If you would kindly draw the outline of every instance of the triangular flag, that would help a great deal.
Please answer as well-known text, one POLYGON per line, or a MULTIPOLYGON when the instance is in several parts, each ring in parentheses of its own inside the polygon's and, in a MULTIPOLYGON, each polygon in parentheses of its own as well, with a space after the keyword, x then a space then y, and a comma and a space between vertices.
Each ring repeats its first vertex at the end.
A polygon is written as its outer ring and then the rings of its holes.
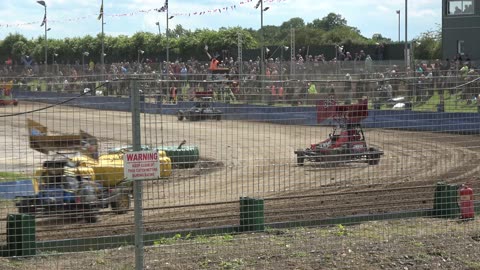
POLYGON ((46 14, 45 14, 42 22, 40 26, 41 26, 41 27, 45 25, 46 21, 47 17, 46 19, 46 14))
POLYGON ((100 8, 100 12, 98 18, 98 20, 102 19, 103 15, 103 0, 100 8))

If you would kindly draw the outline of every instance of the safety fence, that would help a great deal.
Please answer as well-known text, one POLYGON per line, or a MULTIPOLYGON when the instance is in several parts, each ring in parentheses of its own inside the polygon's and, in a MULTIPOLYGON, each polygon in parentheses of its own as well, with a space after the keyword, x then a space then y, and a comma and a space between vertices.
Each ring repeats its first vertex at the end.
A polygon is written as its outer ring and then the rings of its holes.
MULTIPOLYGON (((147 62, 127 61, 110 63, 106 63, 103 67, 100 63, 94 64, 83 63, 41 65, 37 64, 25 65, 0 65, 0 75, 6 77, 53 77, 88 76, 104 74, 108 75, 127 74, 166 74, 167 69, 173 74, 178 75, 187 73, 190 76, 202 76, 206 74, 210 67, 210 61, 189 60, 187 61, 173 61, 168 63, 164 62, 147 62), (187 72, 180 72, 184 66, 187 72)), ((344 74, 348 73, 353 74, 367 72, 383 72, 393 69, 405 71, 405 62, 396 60, 372 61, 374 60, 337 61, 315 60, 300 61, 298 60, 290 61, 288 57, 265 60, 265 66, 266 70, 282 73, 286 76, 297 75, 310 75, 314 76, 324 74, 344 74)), ((230 70, 234 73, 247 74, 260 74, 260 63, 258 59, 240 61, 231 59, 225 59, 220 62, 219 69, 226 69, 230 70)), ((418 60, 418 64, 434 62, 428 61, 418 60)))
MULTIPOLYGON (((3 154, 0 158, 0 250, 5 259, 0 260, 1 269, 263 269, 406 268, 435 267, 449 269, 473 268, 479 260, 480 227, 474 215, 480 209, 475 196, 479 191, 480 122, 476 104, 461 98, 467 86, 436 84, 420 95, 388 95, 383 91, 368 91, 350 84, 330 91, 313 93, 311 85, 331 82, 318 78, 298 87, 306 92, 261 92, 254 100, 244 99, 224 99, 213 91, 201 91, 191 99, 173 98, 163 89, 170 89, 170 83, 187 84, 143 76, 129 76, 113 81, 126 87, 121 95, 102 95, 111 82, 97 81, 88 89, 74 85, 72 91, 29 91, 13 86, 19 104, 1 106, 0 117, 3 154)), ((258 87, 240 82, 240 91, 252 92, 258 87)), ((474 79, 465 82, 472 91, 478 91, 474 79)), ((408 93, 408 84, 399 84, 398 93, 408 93)), ((384 79, 372 79, 371 84, 385 83, 384 79)), ((269 85, 264 80, 254 85, 269 85)))

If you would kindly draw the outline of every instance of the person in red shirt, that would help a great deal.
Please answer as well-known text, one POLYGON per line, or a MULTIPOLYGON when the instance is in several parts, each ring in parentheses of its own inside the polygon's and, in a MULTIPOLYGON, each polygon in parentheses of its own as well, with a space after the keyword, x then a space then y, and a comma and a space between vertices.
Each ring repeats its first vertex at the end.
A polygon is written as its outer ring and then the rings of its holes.
POLYGON ((219 62, 217 58, 218 57, 213 56, 213 58, 208 52, 208 51, 206 52, 210 60, 210 65, 209 69, 211 70, 215 70, 218 69, 219 62))
POLYGON ((214 70, 217 70, 218 68, 219 63, 220 63, 218 59, 217 60, 217 56, 213 56, 213 57, 209 54, 208 50, 208 46, 206 46, 205 49, 205 51, 210 60, 210 64, 209 69, 211 73, 212 77, 213 80, 214 78, 214 70))

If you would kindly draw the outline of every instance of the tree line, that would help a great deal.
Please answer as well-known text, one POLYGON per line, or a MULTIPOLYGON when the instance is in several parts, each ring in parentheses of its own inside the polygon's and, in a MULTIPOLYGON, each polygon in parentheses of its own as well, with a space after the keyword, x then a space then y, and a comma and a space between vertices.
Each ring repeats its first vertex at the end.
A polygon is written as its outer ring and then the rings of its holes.
MULTIPOLYGON (((295 29, 295 43, 297 48, 304 48, 309 46, 336 45, 351 46, 355 47, 373 45, 377 43, 394 44, 391 39, 385 38, 380 34, 375 34, 370 38, 364 37, 357 28, 348 25, 346 20, 339 14, 331 13, 324 17, 307 23, 302 18, 296 17, 284 22, 280 26, 268 25, 263 27, 263 45, 268 46, 290 46, 291 38, 291 29, 295 29)), ((227 51, 233 55, 237 54, 239 33, 242 38, 242 49, 247 50, 257 49, 261 46, 262 33, 260 29, 243 28, 239 27, 223 28, 217 30, 203 29, 189 30, 177 25, 168 32, 168 42, 171 56, 170 60, 181 58, 185 61, 191 57, 201 60, 208 60, 203 50, 206 44, 211 52, 217 52, 227 51)), ((143 51, 142 59, 148 58, 154 61, 164 61, 167 44, 166 34, 158 34, 147 32, 138 32, 130 36, 121 35, 117 36, 104 35, 104 45, 106 57, 106 62, 133 61, 137 60, 139 50, 143 51)), ((56 62, 65 64, 83 60, 99 62, 100 58, 102 35, 98 34, 97 36, 88 36, 48 40, 48 63, 56 62), (89 52, 88 57, 83 56, 83 52, 89 52)), ((0 58, 2 62, 9 59, 18 64, 27 56, 34 59, 38 62, 44 62, 45 42, 43 36, 33 39, 28 39, 20 33, 11 33, 0 41, 0 58)), ((441 58, 441 31, 435 30, 423 34, 415 39, 416 43, 415 58, 420 59, 430 59, 441 58)))

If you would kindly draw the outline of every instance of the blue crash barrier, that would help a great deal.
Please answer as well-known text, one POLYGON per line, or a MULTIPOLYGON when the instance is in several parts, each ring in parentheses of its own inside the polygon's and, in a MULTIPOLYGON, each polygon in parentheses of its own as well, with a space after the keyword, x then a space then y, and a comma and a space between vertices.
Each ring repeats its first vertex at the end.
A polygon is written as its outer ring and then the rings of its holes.
POLYGON ((15 197, 22 196, 30 196, 34 195, 34 188, 32 182, 32 180, 21 180, 17 181, 5 182, 0 183, 0 199, 15 199, 15 197))
MULTIPOLYGON (((403 110, 369 110, 369 116, 361 122, 365 128, 388 128, 406 130, 441 132, 448 132, 464 134, 480 134, 480 113, 456 113, 434 112, 423 112, 403 110)), ((223 119, 262 121, 279 124, 300 125, 333 125, 334 121, 328 120, 317 124, 317 114, 315 106, 275 106, 244 104, 229 104, 214 102, 213 105, 223 111, 223 119)), ((130 98, 103 96, 84 96, 68 102, 72 105, 87 108, 122 111, 130 111, 130 98)), ((79 95, 73 94, 46 92, 15 91, 15 96, 20 99, 41 101, 47 103, 56 103, 79 95)), ((142 111, 149 113, 161 113, 171 115, 175 115, 179 109, 187 109, 193 106, 195 102, 188 101, 175 104, 162 104, 142 103, 142 111)))

